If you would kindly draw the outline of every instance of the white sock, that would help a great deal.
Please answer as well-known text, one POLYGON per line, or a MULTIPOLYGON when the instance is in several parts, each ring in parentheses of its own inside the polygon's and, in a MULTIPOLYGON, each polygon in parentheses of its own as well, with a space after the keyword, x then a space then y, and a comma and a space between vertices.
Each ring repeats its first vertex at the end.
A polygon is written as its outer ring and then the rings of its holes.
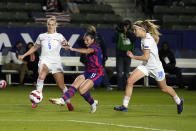
POLYGON ((179 97, 178 96, 179 95, 174 96, 173 98, 176 103, 176 104, 180 104, 181 101, 179 97))
POLYGON ((123 102, 123 106, 127 108, 128 108, 129 100, 130 102, 130 97, 128 96, 124 96, 123 102))
POLYGON ((36 89, 40 91, 41 93, 43 89, 44 80, 37 79, 37 82, 36 89))
MULTIPOLYGON (((63 94, 69 89, 65 86, 65 88, 63 90, 63 94)), ((66 102, 66 103, 70 103, 70 99, 69 98, 66 102)))

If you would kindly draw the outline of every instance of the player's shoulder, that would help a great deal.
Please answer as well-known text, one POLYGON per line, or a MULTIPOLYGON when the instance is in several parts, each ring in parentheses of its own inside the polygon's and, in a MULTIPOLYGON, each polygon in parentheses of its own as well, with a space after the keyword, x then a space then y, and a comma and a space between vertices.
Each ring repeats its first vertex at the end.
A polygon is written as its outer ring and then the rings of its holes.
POLYGON ((153 38, 150 33, 147 33, 146 36, 145 40, 152 40, 153 38))
POLYGON ((56 31, 55 35, 59 37, 60 37, 64 36, 60 33, 57 33, 56 31))
POLYGON ((96 49, 100 47, 95 43, 92 44, 88 47, 91 48, 96 48, 96 49))
POLYGON ((47 33, 41 33, 41 35, 40 33, 38 37, 43 37, 47 36, 47 33))
POLYGON ((94 52, 98 52, 102 49, 95 43, 92 44, 88 47, 91 48, 94 50, 94 52))
POLYGON ((147 34, 143 41, 145 42, 143 43, 151 43, 153 41, 153 37, 148 33, 147 34))

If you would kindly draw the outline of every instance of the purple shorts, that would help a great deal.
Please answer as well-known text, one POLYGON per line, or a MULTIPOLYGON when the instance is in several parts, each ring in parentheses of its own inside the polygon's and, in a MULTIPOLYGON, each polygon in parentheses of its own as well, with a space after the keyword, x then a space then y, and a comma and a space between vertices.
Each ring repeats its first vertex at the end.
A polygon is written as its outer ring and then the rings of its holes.
POLYGON ((94 86, 97 86, 101 84, 103 76, 103 72, 99 73, 101 72, 96 73, 94 72, 84 72, 85 79, 89 79, 93 81, 94 82, 94 86))

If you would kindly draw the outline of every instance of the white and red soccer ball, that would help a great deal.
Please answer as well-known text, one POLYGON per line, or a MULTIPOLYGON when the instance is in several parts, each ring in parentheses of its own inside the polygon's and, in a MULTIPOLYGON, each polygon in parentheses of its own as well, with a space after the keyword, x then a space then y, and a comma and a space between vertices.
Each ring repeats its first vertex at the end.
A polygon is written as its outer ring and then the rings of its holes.
POLYGON ((6 81, 4 80, 0 80, 0 90, 4 89, 6 86, 6 81))
POLYGON ((37 104, 41 102, 43 98, 43 96, 41 92, 37 90, 33 90, 30 94, 29 96, 30 100, 32 103, 36 103, 37 104))

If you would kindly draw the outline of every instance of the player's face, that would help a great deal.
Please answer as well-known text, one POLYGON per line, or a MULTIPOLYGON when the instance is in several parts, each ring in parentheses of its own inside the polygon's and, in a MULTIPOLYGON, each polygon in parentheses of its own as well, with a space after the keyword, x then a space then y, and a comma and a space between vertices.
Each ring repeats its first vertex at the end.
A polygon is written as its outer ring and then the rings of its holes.
POLYGON ((144 31, 140 28, 134 27, 134 33, 136 36, 137 37, 141 37, 142 31, 144 31))
POLYGON ((48 32, 50 33, 54 33, 56 29, 56 25, 55 21, 51 20, 47 23, 48 32))
POLYGON ((87 47, 91 45, 90 44, 94 43, 94 39, 90 38, 92 37, 86 36, 84 37, 84 41, 87 47))

